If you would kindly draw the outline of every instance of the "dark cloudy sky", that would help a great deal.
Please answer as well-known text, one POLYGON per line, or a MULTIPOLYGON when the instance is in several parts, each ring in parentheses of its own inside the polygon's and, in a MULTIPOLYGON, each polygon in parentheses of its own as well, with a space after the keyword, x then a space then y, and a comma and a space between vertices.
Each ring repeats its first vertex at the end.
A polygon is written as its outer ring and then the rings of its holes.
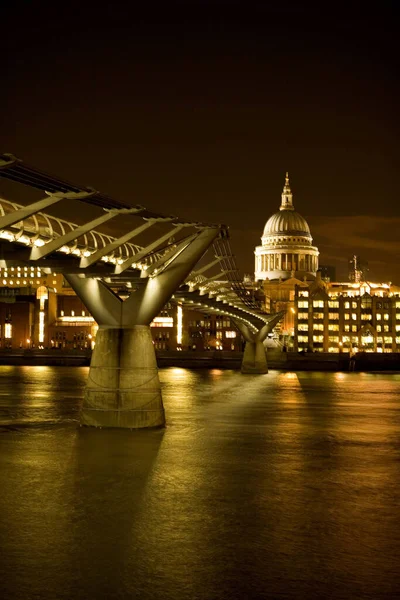
POLYGON ((398 192, 399 101, 397 39, 394 3, 382 1, 369 13, 365 2, 329 3, 173 0, 164 3, 131 3, 128 11, 116 3, 90 9, 87 3, 14 2, 1 9, 0 32, 3 47, 0 101, 0 150, 10 152, 43 170, 92 186, 122 200, 191 219, 229 223, 238 262, 243 271, 254 271, 253 253, 268 217, 278 209, 285 170, 289 170, 296 208, 308 221, 323 264, 335 264, 340 278, 347 276, 347 259, 355 252, 370 263, 370 279, 400 282, 400 214, 398 192))

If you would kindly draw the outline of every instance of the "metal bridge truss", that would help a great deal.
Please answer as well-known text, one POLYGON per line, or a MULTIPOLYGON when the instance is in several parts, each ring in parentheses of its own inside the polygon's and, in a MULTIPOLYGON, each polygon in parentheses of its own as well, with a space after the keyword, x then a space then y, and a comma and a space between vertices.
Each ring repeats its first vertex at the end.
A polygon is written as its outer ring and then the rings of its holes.
POLYGON ((0 158, 0 176, 10 181, 45 193, 45 197, 26 206, 14 203, 0 198, 0 266, 35 264, 46 273, 55 271, 98 277, 111 286, 135 289, 145 279, 157 276, 175 260, 184 249, 194 241, 202 230, 218 227, 219 233, 213 244, 175 295, 175 299, 205 310, 225 313, 237 318, 241 314, 252 330, 269 321, 271 316, 262 311, 242 282, 235 259, 230 247, 228 228, 224 225, 189 222, 174 216, 155 213, 140 205, 130 206, 88 187, 75 185, 28 166, 10 154, 2 154, 0 158), (87 222, 79 225, 45 213, 45 209, 68 202, 73 200, 100 209, 101 215, 87 222), (125 227, 132 221, 132 228, 118 238, 100 231, 96 228, 119 217, 123 217, 125 227), (141 245, 131 242, 135 237, 147 235, 152 227, 163 234, 141 245), (12 244, 1 244, 1 239, 12 244), (207 257, 212 253, 211 262, 207 257))

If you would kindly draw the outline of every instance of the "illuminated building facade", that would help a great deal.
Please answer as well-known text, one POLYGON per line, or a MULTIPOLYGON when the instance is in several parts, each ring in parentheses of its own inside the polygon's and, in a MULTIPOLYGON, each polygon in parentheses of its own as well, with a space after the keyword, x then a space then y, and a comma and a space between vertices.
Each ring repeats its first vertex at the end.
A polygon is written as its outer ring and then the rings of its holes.
MULTIPOLYGON (((59 274, 46 275, 37 269, 30 271, 24 277, 24 270, 6 271, 2 269, 0 275, 0 348, 7 349, 50 348, 64 350, 89 350, 94 347, 98 325, 73 290, 59 274)), ((218 350, 233 351, 241 350, 241 336, 231 320, 220 315, 206 314, 169 302, 150 325, 155 351, 186 350, 200 351, 209 350, 218 350)))
POLYGON ((341 351, 353 353, 358 352, 379 352, 383 353, 400 352, 400 287, 385 283, 381 284, 368 282, 325 283, 319 277, 313 284, 296 286, 294 302, 294 351, 327 352, 336 353, 341 351))
POLYGON ((262 244, 255 248, 255 280, 274 280, 294 278, 302 280, 315 277, 318 267, 318 249, 312 245, 312 239, 308 223, 294 208, 293 201, 293 195, 291 191, 288 174, 287 172, 282 194, 280 209, 269 218, 265 225, 261 240, 262 244))

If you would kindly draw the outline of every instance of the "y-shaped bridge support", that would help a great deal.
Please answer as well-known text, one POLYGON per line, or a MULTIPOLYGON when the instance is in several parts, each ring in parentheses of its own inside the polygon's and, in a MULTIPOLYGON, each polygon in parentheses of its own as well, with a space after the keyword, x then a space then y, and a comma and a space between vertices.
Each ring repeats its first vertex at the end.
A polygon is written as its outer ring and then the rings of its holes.
POLYGON ((218 229, 209 228, 202 231, 185 244, 178 245, 177 249, 159 270, 159 274, 148 278, 123 302, 103 281, 92 278, 83 278, 78 275, 65 275, 68 281, 95 319, 99 326, 80 418, 82 424, 96 427, 145 428, 165 425, 165 418, 155 353, 149 325, 174 292, 190 273, 196 263, 219 233, 218 229))
POLYGON ((268 373, 266 350, 263 343, 267 336, 283 316, 283 311, 273 316, 268 323, 263 326, 258 332, 254 333, 251 331, 248 325, 236 319, 235 323, 244 338, 246 343, 242 362, 241 371, 244 374, 263 374, 268 373))

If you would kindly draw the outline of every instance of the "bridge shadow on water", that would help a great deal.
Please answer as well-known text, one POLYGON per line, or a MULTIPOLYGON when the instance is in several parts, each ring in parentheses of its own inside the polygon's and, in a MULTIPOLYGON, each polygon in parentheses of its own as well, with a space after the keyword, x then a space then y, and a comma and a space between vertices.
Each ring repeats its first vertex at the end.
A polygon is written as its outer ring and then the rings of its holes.
POLYGON ((3 434, 0 439, 1 445, 0 470, 3 482, 0 500, 0 545, 2 557, 0 568, 2 597, 8 599, 55 598, 59 599, 116 598, 123 597, 123 590, 131 597, 144 597, 136 590, 144 587, 148 589, 151 568, 146 557, 148 571, 138 571, 137 566, 142 564, 140 538, 146 534, 146 517, 142 514, 149 495, 147 487, 153 473, 165 430, 138 431, 98 430, 77 427, 74 423, 63 426, 25 428, 3 434))
POLYGON ((71 582, 70 597, 78 598, 83 597, 91 590, 95 598, 115 598, 123 588, 136 597, 137 587, 148 586, 149 572, 136 572, 137 565, 141 564, 142 549, 138 532, 146 528, 144 511, 149 498, 148 483, 152 476, 165 433, 163 429, 143 431, 97 430, 82 427, 78 429, 75 440, 73 482, 73 509, 71 523, 70 554, 71 582), (128 563, 134 566, 134 572, 127 573, 128 563))

